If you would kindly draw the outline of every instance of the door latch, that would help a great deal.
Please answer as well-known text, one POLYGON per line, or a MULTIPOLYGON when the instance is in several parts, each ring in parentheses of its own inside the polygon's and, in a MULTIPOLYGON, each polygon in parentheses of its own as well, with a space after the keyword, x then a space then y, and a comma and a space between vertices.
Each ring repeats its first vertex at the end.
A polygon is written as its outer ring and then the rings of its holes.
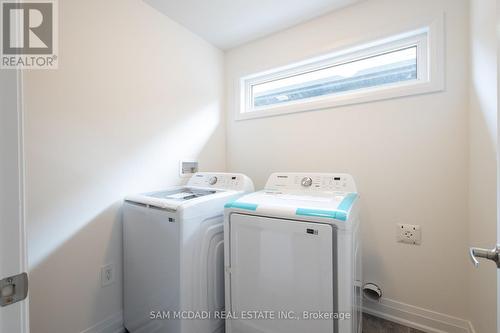
POLYGON ((491 260, 495 262, 497 266, 497 268, 500 268, 500 244, 494 248, 490 250, 487 249, 471 247, 469 250, 469 253, 471 260, 475 267, 479 267, 479 262, 476 258, 482 258, 491 260))
POLYGON ((23 300, 27 297, 28 291, 28 277, 27 273, 22 273, 17 275, 8 277, 0 280, 0 306, 4 307, 23 300))

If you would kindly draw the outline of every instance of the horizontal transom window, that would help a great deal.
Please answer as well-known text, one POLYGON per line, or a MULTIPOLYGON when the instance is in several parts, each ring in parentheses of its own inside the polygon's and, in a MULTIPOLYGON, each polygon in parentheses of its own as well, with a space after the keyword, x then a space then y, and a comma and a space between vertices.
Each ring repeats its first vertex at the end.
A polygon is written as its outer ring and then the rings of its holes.
POLYGON ((318 109, 342 105, 410 95, 439 89, 440 84, 430 86, 431 80, 430 69, 431 55, 437 53, 429 51, 429 27, 411 32, 337 51, 327 55, 244 77, 240 79, 241 98, 240 102, 239 119, 318 109))
POLYGON ((304 100, 317 97, 343 93, 343 92, 393 84, 406 81, 417 80, 417 45, 402 49, 396 50, 319 69, 271 81, 256 84, 251 86, 252 91, 251 100, 253 108, 268 106, 294 101, 304 100))

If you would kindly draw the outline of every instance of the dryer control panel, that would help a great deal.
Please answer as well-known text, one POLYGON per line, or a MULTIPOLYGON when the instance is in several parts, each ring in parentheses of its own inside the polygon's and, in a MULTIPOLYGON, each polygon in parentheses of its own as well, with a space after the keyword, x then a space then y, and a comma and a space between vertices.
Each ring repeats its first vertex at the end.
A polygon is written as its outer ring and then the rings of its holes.
POLYGON ((237 173, 217 173, 199 172, 192 175, 188 182, 186 186, 195 187, 211 188, 215 189, 226 190, 242 191, 249 192, 254 191, 253 183, 250 178, 245 175, 237 173))
POLYGON ((268 179, 265 188, 266 191, 297 192, 309 193, 330 192, 357 192, 353 177, 349 174, 337 173, 273 173, 268 179))

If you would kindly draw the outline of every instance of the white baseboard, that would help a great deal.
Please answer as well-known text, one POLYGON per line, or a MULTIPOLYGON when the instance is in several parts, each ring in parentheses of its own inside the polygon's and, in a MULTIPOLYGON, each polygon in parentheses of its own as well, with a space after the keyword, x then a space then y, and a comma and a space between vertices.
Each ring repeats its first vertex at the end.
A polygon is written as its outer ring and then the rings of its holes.
POLYGON ((123 312, 121 311, 99 322, 93 326, 81 332, 82 333, 124 333, 125 329, 123 325, 123 312))
POLYGON ((476 333, 470 321, 440 313, 430 310, 410 305, 389 299, 382 298, 380 301, 363 300, 363 311, 369 314, 429 333, 476 333))

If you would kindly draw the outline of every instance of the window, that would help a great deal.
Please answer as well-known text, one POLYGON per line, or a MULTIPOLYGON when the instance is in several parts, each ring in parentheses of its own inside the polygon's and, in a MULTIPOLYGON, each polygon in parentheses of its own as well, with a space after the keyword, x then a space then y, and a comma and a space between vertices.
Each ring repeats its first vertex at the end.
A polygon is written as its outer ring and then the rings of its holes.
POLYGON ((428 27, 381 40, 338 51, 328 55, 262 73, 253 74, 240 79, 240 108, 238 118, 243 119, 286 113, 319 109, 342 105, 417 94, 443 89, 442 67, 436 72, 439 52, 431 52, 430 47, 437 47, 436 41, 430 42, 430 27, 428 27), (435 75, 440 71, 442 75, 435 75))
POLYGON ((371 87, 382 86, 407 81, 417 80, 417 45, 405 48, 350 61, 345 63, 337 64, 327 67, 271 81, 256 84, 251 86, 252 93, 251 98, 254 109, 265 106, 270 106, 293 101, 304 100, 322 96, 337 94, 348 91, 357 90, 371 87))

